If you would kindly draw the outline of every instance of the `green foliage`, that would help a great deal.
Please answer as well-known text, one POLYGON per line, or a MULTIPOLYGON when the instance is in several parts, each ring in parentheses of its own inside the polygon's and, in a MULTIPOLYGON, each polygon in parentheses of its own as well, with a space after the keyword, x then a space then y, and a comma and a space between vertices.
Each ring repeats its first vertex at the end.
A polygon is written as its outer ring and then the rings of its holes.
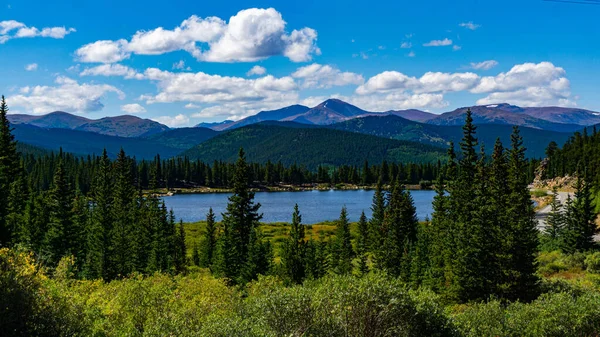
POLYGON ((348 132, 318 128, 294 128, 272 125, 257 124, 236 129, 215 137, 181 154, 192 159, 234 161, 237 155, 237 149, 243 146, 250 160, 261 163, 281 161, 285 166, 298 162, 310 169, 314 170, 320 165, 329 165, 333 166, 348 165, 360 167, 366 161, 381 163, 384 159, 393 162, 432 162, 443 157, 443 153, 439 148, 412 142, 394 140, 348 132), (325 148, 322 144, 329 144, 325 148))
POLYGON ((586 269, 590 272, 600 274, 600 252, 596 252, 592 254, 591 254, 586 257, 585 262, 586 269))
POLYGON ((352 240, 346 208, 344 206, 341 211, 339 220, 338 220, 334 239, 331 248, 331 256, 330 267, 333 272, 340 275, 344 275, 351 274, 353 268, 352 261, 355 254, 351 241, 352 240))

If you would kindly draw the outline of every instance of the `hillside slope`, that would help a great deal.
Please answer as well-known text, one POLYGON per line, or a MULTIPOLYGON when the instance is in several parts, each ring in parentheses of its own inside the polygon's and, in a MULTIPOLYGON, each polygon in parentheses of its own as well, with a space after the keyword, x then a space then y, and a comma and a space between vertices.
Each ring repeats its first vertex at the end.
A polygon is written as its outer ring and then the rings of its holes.
POLYGON ((400 162, 431 162, 444 157, 445 153, 444 149, 418 143, 388 139, 367 135, 323 128, 293 128, 276 125, 255 124, 226 132, 180 154, 193 159, 198 159, 209 162, 215 160, 234 161, 241 146, 245 149, 249 161, 264 163, 269 160, 273 162, 281 161, 285 165, 296 163, 303 165, 310 169, 314 169, 319 165, 362 165, 365 159, 375 164, 385 159, 389 161, 400 162))

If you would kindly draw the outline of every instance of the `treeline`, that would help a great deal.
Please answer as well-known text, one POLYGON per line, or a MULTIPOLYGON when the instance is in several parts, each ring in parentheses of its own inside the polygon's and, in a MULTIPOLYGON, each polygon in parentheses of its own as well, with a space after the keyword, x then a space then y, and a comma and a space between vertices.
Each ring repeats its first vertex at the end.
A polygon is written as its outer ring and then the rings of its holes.
POLYGON ((0 106, 0 247, 19 246, 34 252, 37 261, 52 269, 56 267, 61 259, 68 256, 73 256, 78 277, 92 279, 113 279, 136 272, 151 273, 158 271, 175 273, 183 271, 186 262, 183 224, 176 225, 174 213, 167 211, 163 203, 156 197, 142 195, 136 186, 134 176, 135 161, 122 151, 114 162, 105 154, 99 158, 87 185, 79 185, 77 171, 68 170, 78 159, 62 153, 52 157, 53 162, 51 181, 37 180, 41 176, 35 174, 40 167, 27 168, 28 160, 20 160, 6 115, 8 110, 3 97, 0 106))
MULTIPOLYGON (((297 185, 318 183, 335 185, 340 184, 373 185, 381 178, 384 184, 389 184, 393 177, 399 177, 404 184, 419 184, 430 185, 438 174, 441 164, 391 163, 385 161, 374 166, 366 162, 360 167, 343 165, 338 167, 319 166, 314 173, 301 165, 293 164, 287 168, 281 162, 275 163, 268 162, 265 164, 249 163, 248 182, 255 186, 275 186, 281 184, 290 184, 297 185)), ((219 161, 208 164, 201 161, 191 161, 186 158, 178 158, 162 159, 158 156, 152 161, 132 161, 132 176, 136 186, 144 190, 158 188, 190 188, 204 186, 218 188, 233 188, 235 164, 219 161)), ((68 181, 85 195, 91 190, 94 178, 101 165, 102 157, 90 156, 82 157, 62 152, 56 153, 34 154, 24 154, 22 165, 30 180, 33 191, 44 191, 52 186, 53 175, 60 160, 69 174, 68 181)))

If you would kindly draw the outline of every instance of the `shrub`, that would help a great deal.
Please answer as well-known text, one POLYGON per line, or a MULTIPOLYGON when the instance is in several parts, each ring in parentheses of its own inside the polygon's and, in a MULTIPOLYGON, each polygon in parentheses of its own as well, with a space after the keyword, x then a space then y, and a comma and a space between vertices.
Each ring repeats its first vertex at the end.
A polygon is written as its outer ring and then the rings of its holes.
POLYGON ((588 272, 595 273, 600 273, 600 252, 595 252, 595 253, 588 255, 585 259, 585 265, 588 272))

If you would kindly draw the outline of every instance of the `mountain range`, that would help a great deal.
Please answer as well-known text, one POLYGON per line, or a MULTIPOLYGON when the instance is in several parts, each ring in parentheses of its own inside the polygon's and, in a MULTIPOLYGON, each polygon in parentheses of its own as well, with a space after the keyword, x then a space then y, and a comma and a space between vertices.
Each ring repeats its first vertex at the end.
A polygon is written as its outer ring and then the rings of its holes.
MULTIPOLYGON (((15 137, 23 144, 51 150, 62 150, 79 154, 100 154, 105 147, 112 157, 122 148, 129 154, 139 159, 149 159, 158 154, 165 158, 182 155, 201 160, 232 159, 242 145, 255 160, 290 161, 304 159, 306 165, 331 164, 354 161, 353 156, 342 155, 341 149, 359 157, 371 155, 357 151, 373 151, 378 155, 368 160, 412 160, 427 161, 440 155, 437 150, 446 148, 451 141, 457 144, 462 136, 462 126, 467 108, 461 108, 438 115, 414 109, 382 112, 370 112, 336 99, 330 99, 312 108, 300 105, 294 105, 275 110, 265 111, 241 120, 199 124, 195 127, 171 129, 157 122, 132 116, 108 117, 96 120, 57 111, 43 116, 7 115, 15 128, 15 137), (420 154, 421 146, 426 146, 426 153, 420 154), (307 153, 308 149, 314 153, 313 158, 307 153)), ((562 145, 577 130, 600 123, 600 114, 583 109, 551 107, 543 108, 525 108, 507 104, 470 107, 478 131, 477 136, 489 154, 498 136, 507 147, 513 125, 519 125, 529 157, 542 157, 547 144, 552 140, 562 145)))
POLYGON ((437 125, 462 125, 464 121, 464 115, 469 107, 473 113, 474 123, 479 124, 517 125, 537 129, 562 132, 573 132, 583 127, 600 123, 600 113, 582 109, 574 108, 548 107, 524 108, 508 104, 499 104, 458 108, 438 115, 416 109, 402 110, 394 110, 383 112, 370 112, 337 99, 329 99, 312 108, 300 105, 295 105, 276 110, 264 111, 252 116, 236 121, 226 121, 219 123, 200 125, 219 131, 227 130, 260 122, 269 121, 288 121, 313 125, 329 125, 367 116, 382 116, 395 115, 416 122, 437 125))
POLYGON ((21 114, 9 114, 8 119, 13 125, 22 124, 32 125, 42 128, 69 129, 69 130, 86 131, 112 136, 127 137, 141 137, 169 130, 169 127, 154 121, 147 119, 142 119, 136 116, 126 115, 111 117, 107 117, 95 120, 58 111, 41 116, 36 116, 21 114))

